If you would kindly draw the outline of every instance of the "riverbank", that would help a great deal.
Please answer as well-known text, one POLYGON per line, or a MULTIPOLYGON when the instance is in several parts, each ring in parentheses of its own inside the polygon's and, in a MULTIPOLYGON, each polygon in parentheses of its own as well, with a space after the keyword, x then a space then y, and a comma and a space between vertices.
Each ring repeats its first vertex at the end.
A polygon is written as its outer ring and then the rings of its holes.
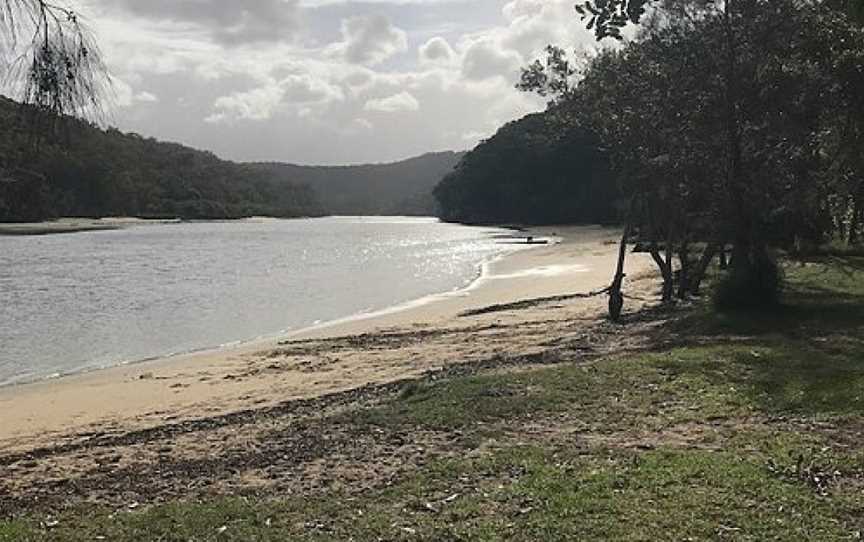
POLYGON ((80 218, 64 218, 52 221, 28 223, 0 223, 0 236, 34 236, 79 233, 97 231, 110 231, 132 226, 146 224, 157 224, 176 223, 178 220, 162 219, 142 219, 127 217, 115 217, 111 218, 94 219, 80 218))
POLYGON ((0 541, 177 540, 519 540, 857 540, 864 529, 864 402, 864 259, 843 256, 787 266, 788 285, 783 311, 753 315, 716 314, 697 303, 664 310, 648 307, 627 314, 624 325, 567 317, 579 313, 577 298, 555 298, 497 308, 501 323, 483 321, 444 329, 396 331, 286 345, 280 356, 307 354, 342 356, 361 348, 379 358, 419 356, 426 344, 464 345, 438 361, 451 362, 414 378, 143 430, 94 435, 64 445, 0 455, 0 465, 8 475, 0 479, 0 541), (534 338, 534 353, 495 349, 494 345, 515 334, 534 338), (489 352, 473 359, 465 343, 489 352))
MULTIPOLYGON (((608 285, 610 269, 614 268, 616 230, 599 228, 543 228, 530 232, 536 237, 558 237, 562 242, 519 251, 488 265, 481 278, 465 290, 434 296, 396 309, 308 329, 285 338, 120 367, 31 384, 0 389, 0 451, 12 451, 74 441, 82 434, 124 432, 276 405, 287 400, 309 398, 414 377, 451 363, 463 363, 504 352, 510 355, 535 353, 546 338, 542 323, 550 313, 546 310, 511 313, 504 311, 460 317, 464 313, 495 305, 597 290, 608 285), (412 348, 387 350, 374 345, 378 337, 402 337, 412 348), (453 343, 453 335, 463 337, 463 342, 453 343), (480 329, 480 341, 470 339, 480 329)), ((569 300, 561 324, 595 320, 603 314, 605 297, 569 300)), ((630 258, 630 276, 635 280, 650 272, 650 261, 641 255, 630 258)), ((651 294, 652 280, 637 281, 646 295, 651 294)))

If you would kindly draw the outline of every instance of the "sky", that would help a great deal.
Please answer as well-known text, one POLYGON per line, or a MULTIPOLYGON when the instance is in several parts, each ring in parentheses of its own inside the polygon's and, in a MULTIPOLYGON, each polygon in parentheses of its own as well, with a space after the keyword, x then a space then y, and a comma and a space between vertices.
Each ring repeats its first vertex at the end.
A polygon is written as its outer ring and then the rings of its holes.
POLYGON ((582 26, 573 9, 574 0, 383 0, 373 1, 315 0, 76 0, 76 4, 95 32, 115 83, 109 122, 121 129, 210 150, 224 158, 242 161, 279 161, 306 164, 346 164, 393 161, 432 151, 470 149, 505 123, 544 108, 544 100, 515 90, 521 68, 540 56, 549 42, 585 52, 594 46, 592 36, 582 26))

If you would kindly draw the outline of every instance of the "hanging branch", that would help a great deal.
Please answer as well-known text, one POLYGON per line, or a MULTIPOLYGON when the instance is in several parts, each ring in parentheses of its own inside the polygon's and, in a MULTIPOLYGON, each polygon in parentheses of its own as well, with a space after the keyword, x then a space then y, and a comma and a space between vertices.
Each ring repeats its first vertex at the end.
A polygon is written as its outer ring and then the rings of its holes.
POLYGON ((629 24, 637 24, 645 13, 647 6, 653 0, 596 0, 592 1, 583 1, 576 4, 575 10, 586 23, 586 29, 594 31, 598 40, 609 37, 619 40, 623 39, 621 30, 629 24))
POLYGON ((109 77, 93 35, 73 9, 41 0, 0 0, 0 81, 3 87, 12 88, 24 103, 35 107, 38 111, 48 113, 58 118, 67 115, 80 116, 100 120, 103 114, 102 104, 108 92, 109 77))

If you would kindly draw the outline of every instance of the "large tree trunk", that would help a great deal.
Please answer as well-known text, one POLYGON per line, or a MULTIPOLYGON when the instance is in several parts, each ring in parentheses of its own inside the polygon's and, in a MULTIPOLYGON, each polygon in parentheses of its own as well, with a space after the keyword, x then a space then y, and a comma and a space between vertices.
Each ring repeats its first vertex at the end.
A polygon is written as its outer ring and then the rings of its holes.
POLYGON ((694 295, 699 295, 702 283, 705 277, 707 270, 718 251, 723 255, 725 261, 725 247, 719 243, 709 243, 706 247, 695 267, 691 270, 690 285, 690 293, 694 295))
POLYGON ((672 268, 671 255, 671 246, 667 243, 666 257, 665 260, 657 244, 653 242, 650 248, 650 253, 661 274, 663 282, 662 300, 664 304, 671 302, 674 296, 674 276, 672 268))

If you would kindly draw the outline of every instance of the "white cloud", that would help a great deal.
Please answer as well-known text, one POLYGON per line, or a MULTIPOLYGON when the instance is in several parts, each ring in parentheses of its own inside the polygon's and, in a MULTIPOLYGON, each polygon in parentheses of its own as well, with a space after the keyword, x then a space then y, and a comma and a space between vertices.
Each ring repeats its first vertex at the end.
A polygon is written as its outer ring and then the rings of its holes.
POLYGON ((133 97, 135 101, 143 103, 156 103, 159 101, 158 97, 151 93, 146 91, 141 91, 133 97))
POLYGON ((418 51, 420 63, 429 64, 441 64, 445 65, 450 63, 455 59, 456 54, 446 39, 439 36, 431 39, 419 47, 418 51))
POLYGON ((341 89, 324 81, 316 79, 307 74, 302 75, 292 75, 287 77, 281 81, 280 85, 283 91, 283 100, 289 103, 298 103, 302 104, 327 102, 344 99, 344 97, 341 89))
POLYGON ((372 122, 366 119, 362 118, 357 118, 351 123, 358 128, 363 130, 370 131, 374 129, 374 126, 372 122))
POLYGON ((205 118, 206 122, 212 123, 241 120, 256 121, 266 121, 274 117, 277 112, 294 108, 300 118, 311 116, 316 105, 325 105, 331 102, 343 100, 344 96, 340 88, 322 80, 317 79, 308 74, 288 75, 280 81, 272 81, 261 87, 217 98, 213 104, 213 112, 205 118))
POLYGON ((79 0, 82 6, 103 6, 90 14, 112 72, 126 84, 116 91, 125 108, 115 116, 120 128, 209 149, 226 158, 245 160, 280 160, 310 163, 340 163, 390 160, 432 150, 461 149, 495 132, 503 123, 545 106, 544 100, 514 90, 519 68, 541 55, 547 42, 571 46, 582 35, 586 44, 594 43, 572 10, 572 0, 475 0, 419 1, 409 0, 364 2, 303 0, 236 0, 230 5, 219 0, 79 0), (266 23, 268 39, 255 40, 239 31, 266 23), (290 29, 285 35, 272 29, 290 29))
POLYGON ((522 18, 531 18, 542 12, 544 8, 550 4, 554 4, 556 0, 512 0, 503 7, 502 12, 505 18, 511 23, 522 18))
POLYGON ((375 83, 376 77, 376 72, 363 68, 358 67, 355 69, 351 69, 340 78, 340 83, 355 93, 361 93, 369 88, 375 83))
POLYGON ((348 62, 356 64, 376 65, 407 49, 407 34, 402 30, 393 26, 387 17, 379 15, 349 17, 343 20, 341 25, 342 41, 332 45, 329 49, 331 53, 342 58, 348 62))
POLYGON ((135 91, 132 86, 123 79, 115 76, 111 81, 112 96, 110 101, 116 106, 122 108, 130 108, 137 104, 146 103, 158 103, 158 98, 153 94, 146 91, 135 91))
POLYGON ((298 0, 112 0, 111 7, 129 12, 147 20, 199 29, 208 34, 214 41, 227 45, 240 45, 253 43, 286 41, 293 36, 297 26, 298 0))
POLYGON ((462 69, 464 76, 470 80, 482 80, 497 76, 502 76, 514 80, 520 66, 524 63, 522 57, 517 53, 503 48, 491 40, 481 40, 471 44, 465 52, 462 69))
POLYGON ((416 111, 420 110, 420 104, 416 98, 411 94, 407 92, 400 93, 381 99, 374 99, 367 101, 364 107, 364 111, 373 111, 389 113, 416 111))
POLYGON ((270 86, 254 89, 249 91, 236 93, 218 98, 214 103, 214 113, 205 118, 206 122, 214 123, 223 121, 240 120, 263 121, 271 118, 275 110, 281 102, 284 92, 279 86, 270 86))

